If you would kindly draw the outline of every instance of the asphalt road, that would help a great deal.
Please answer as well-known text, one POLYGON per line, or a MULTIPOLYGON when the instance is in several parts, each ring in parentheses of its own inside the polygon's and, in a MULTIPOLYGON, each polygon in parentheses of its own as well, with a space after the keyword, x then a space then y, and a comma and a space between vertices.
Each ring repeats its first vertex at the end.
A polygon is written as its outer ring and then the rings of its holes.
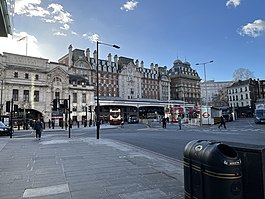
MULTIPOLYGON (((180 131, 177 124, 168 124, 164 130, 159 123, 153 123, 152 128, 149 128, 142 124, 125 124, 125 128, 118 127, 114 129, 108 129, 100 130, 100 138, 107 138, 126 143, 157 153, 164 155, 170 158, 181 160, 183 159, 183 153, 185 145, 192 140, 211 140, 235 142, 262 145, 265 147, 265 125, 257 125, 252 118, 246 118, 226 123, 227 129, 218 129, 218 125, 203 126, 199 127, 184 125, 180 131)), ((71 137, 96 137, 96 133, 95 128, 76 128, 71 130, 71 137)), ((59 137, 68 137, 68 131, 57 132, 44 132, 43 139, 48 136, 59 137)), ((14 134, 14 138, 34 137, 28 132, 19 132, 14 134)))
POLYGON ((187 143, 192 140, 212 140, 234 142, 262 145, 265 147, 265 125, 259 125, 255 124, 252 118, 245 118, 235 121, 226 123, 227 129, 218 129, 218 125, 197 127, 187 126, 183 126, 182 130, 178 130, 178 125, 174 124, 169 124, 166 129, 161 128, 160 124, 154 125, 153 124, 154 128, 146 128, 141 125, 126 125, 125 128, 116 129, 101 131, 99 136, 103 138, 108 138, 128 143, 132 145, 140 147, 175 159, 182 160, 184 148, 187 143))

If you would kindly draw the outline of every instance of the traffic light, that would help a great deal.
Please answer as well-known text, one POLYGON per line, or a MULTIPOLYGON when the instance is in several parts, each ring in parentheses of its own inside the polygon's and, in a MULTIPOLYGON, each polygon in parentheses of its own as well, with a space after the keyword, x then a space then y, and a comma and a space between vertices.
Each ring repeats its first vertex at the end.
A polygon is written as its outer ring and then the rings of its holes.
POLYGON ((68 100, 66 99, 64 99, 64 108, 67 109, 68 107, 68 100))
POLYGON ((14 112, 19 112, 18 109, 18 105, 15 104, 14 107, 14 112))
POLYGON ((57 99, 53 99, 53 111, 57 111, 57 99))
POLYGON ((6 112, 10 112, 10 101, 6 101, 6 112))

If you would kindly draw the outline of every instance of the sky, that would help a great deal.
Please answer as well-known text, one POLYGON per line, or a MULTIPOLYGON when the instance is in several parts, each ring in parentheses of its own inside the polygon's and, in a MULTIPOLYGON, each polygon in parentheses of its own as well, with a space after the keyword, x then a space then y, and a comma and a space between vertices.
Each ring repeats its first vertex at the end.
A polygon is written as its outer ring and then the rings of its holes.
POLYGON ((233 74, 237 68, 244 68, 253 72, 254 78, 265 79, 265 0, 259 0, 150 0, 54 0, 8 0, 11 4, 11 19, 13 26, 13 35, 9 35, 8 38, 0 38, 0 53, 7 52, 49 59, 49 61, 56 62, 67 53, 70 44, 76 49, 90 49, 91 53, 96 49, 96 41, 118 45, 121 49, 116 49, 103 44, 99 45, 99 59, 107 59, 108 52, 115 55, 131 58, 135 60, 144 61, 145 67, 149 68, 151 63, 172 68, 173 62, 177 59, 190 62, 192 68, 198 71, 200 77, 204 80, 204 71, 207 80, 224 81, 233 80, 233 74), (203 64, 212 60, 214 62, 206 64, 205 71, 203 64), (195 65, 198 63, 203 65, 195 65))

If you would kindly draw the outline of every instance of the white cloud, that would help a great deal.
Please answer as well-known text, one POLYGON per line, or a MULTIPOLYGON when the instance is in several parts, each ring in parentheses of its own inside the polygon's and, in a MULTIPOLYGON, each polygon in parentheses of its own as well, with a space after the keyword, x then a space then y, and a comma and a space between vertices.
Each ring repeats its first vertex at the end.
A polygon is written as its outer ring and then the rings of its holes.
POLYGON ((69 30, 70 26, 68 24, 64 24, 64 25, 60 27, 60 29, 65 30, 69 30))
POLYGON ((252 23, 248 23, 247 25, 243 26, 239 32, 239 34, 243 36, 248 35, 246 36, 254 37, 254 38, 259 36, 263 33, 265 32, 265 21, 264 21, 260 19, 259 19, 257 20, 256 20, 252 23))
POLYGON ((58 36, 67 36, 67 34, 57 31, 53 33, 53 35, 58 36))
POLYGON ((77 32, 73 31, 71 31, 71 34, 77 36, 79 36, 77 32))
POLYGON ((92 43, 99 41, 99 35, 97 34, 86 34, 86 33, 82 35, 85 39, 87 39, 92 43))
POLYGON ((5 52, 17 54, 26 55, 26 52, 28 56, 42 57, 39 51, 38 41, 37 41, 36 37, 35 37, 24 32, 17 33, 15 32, 14 31, 13 36, 9 35, 8 36, 7 38, 3 37, 0 37, 0 44, 1 42, 0 48, 0 52, 5 52))
POLYGON ((240 1, 242 0, 227 0, 226 6, 228 6, 226 7, 232 6, 236 7, 240 5, 240 1))
POLYGON ((41 0, 26 0, 28 1, 22 0, 16 0, 15 4, 15 8, 14 10, 15 14, 30 16, 35 16, 44 17, 50 14, 48 11, 39 6, 41 2, 41 0))
POLYGON ((65 30, 66 31, 70 29, 70 25, 69 24, 73 21, 72 16, 69 12, 64 11, 63 6, 59 4, 55 4, 53 3, 51 4, 46 8, 41 7, 41 0, 16 0, 15 9, 15 14, 22 15, 24 15, 32 17, 41 17, 44 22, 48 23, 52 23, 63 24, 60 28, 61 30, 65 30))
POLYGON ((137 5, 139 2, 132 0, 131 1, 127 1, 122 7, 119 8, 122 10, 129 11, 134 10, 137 6, 137 5))
POLYGON ((54 10, 51 13, 53 17, 54 22, 60 23, 63 24, 67 24, 72 22, 73 21, 71 14, 65 11, 64 11, 62 6, 58 4, 50 4, 48 7, 48 9, 52 8, 54 10))

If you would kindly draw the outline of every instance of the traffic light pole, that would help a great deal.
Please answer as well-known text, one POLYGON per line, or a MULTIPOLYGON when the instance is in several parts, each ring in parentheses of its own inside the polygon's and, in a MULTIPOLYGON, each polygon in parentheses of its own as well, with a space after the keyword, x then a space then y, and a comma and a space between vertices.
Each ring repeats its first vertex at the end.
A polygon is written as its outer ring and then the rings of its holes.
POLYGON ((69 116, 69 139, 71 135, 70 134, 71 134, 70 130, 71 126, 71 121, 70 116, 71 112, 70 109, 71 111, 70 106, 70 94, 69 96, 69 100, 68 98, 69 102, 69 107, 68 105, 69 109, 68 107, 69 116))
POLYGON ((11 130, 10 134, 10 138, 12 138, 13 130, 13 99, 12 97, 11 104, 11 115, 10 119, 11 125, 11 129, 9 130, 11 130))
MULTIPOLYGON (((71 115, 70 109, 71 111, 70 106, 70 94, 68 99, 54 99, 53 100, 53 111, 57 111, 58 108, 60 109, 61 108, 60 105, 60 101, 63 100, 64 103, 63 108, 65 111, 65 124, 66 122, 65 127, 67 124, 67 109, 69 114, 68 117, 68 125, 69 135, 69 139, 71 136, 71 132, 70 127, 71 129, 71 120, 70 113, 71 115), (57 108, 58 103, 59 101, 59 108, 58 106, 57 108), (69 103, 69 107, 68 105, 69 103)), ((66 128, 65 130, 67 130, 66 128)), ((63 125, 62 126, 63 128, 63 125)))

